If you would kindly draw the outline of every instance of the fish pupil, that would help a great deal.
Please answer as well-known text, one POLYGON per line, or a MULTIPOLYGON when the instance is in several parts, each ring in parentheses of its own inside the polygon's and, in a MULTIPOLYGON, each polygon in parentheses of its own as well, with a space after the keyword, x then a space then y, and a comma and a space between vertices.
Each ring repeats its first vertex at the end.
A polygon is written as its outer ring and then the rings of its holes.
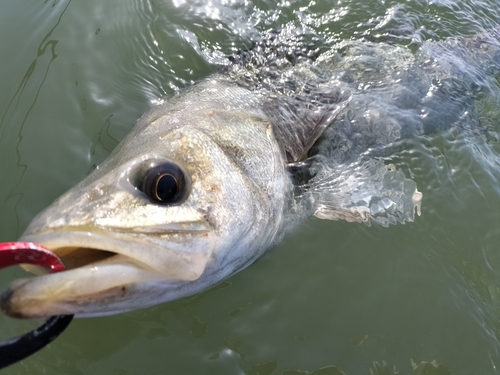
POLYGON ((168 201, 176 195, 178 187, 177 181, 174 176, 168 174, 164 174, 159 176, 156 183, 156 198, 160 201, 168 201))
POLYGON ((185 176, 183 172, 175 163, 167 162, 156 165, 146 164, 146 168, 141 171, 140 168, 137 177, 133 183, 136 187, 148 196, 155 202, 165 204, 177 204, 183 201, 186 197, 188 193, 185 176))

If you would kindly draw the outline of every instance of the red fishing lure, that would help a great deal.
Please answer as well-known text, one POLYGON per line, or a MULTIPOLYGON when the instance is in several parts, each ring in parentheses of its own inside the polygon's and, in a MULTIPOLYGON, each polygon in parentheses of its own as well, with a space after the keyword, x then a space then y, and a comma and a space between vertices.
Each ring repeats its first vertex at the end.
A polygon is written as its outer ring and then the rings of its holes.
MULTIPOLYGON (((10 365, 25 358, 39 350, 48 344, 53 340, 68 326, 74 315, 61 315, 51 317, 42 325, 38 328, 23 335, 0 343, 0 369, 10 365)), ((0 269, 19 264, 30 264, 44 267, 51 273, 63 271, 65 268, 62 262, 54 253, 40 245, 28 242, 8 242, 6 243, 0 243, 0 269)))

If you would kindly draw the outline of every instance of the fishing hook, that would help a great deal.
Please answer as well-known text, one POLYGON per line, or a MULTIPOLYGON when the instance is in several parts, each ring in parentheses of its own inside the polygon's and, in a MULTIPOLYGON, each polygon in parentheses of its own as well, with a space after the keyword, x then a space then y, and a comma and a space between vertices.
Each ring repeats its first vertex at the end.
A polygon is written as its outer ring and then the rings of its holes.
MULTIPOLYGON (((55 339, 69 324, 73 318, 73 315, 60 315, 51 317, 42 325, 36 329, 15 338, 0 342, 0 369, 8 366, 27 357, 32 354, 41 349, 55 339)), ((28 242, 8 242, 6 243, 0 243, 0 269, 19 264, 31 264, 44 267, 51 273, 62 271, 66 269, 60 259, 53 253, 40 245, 28 242)))

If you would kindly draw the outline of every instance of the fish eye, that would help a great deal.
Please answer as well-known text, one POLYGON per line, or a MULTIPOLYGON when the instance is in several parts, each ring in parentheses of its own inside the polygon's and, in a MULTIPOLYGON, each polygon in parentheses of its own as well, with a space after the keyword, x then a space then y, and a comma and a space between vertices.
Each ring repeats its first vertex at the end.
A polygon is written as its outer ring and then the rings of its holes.
POLYGON ((180 168, 174 163, 167 162, 149 168, 145 173, 142 180, 142 186, 138 186, 138 188, 151 198, 155 202, 167 204, 173 204, 181 202, 185 198, 186 192, 186 183, 184 174, 180 168))

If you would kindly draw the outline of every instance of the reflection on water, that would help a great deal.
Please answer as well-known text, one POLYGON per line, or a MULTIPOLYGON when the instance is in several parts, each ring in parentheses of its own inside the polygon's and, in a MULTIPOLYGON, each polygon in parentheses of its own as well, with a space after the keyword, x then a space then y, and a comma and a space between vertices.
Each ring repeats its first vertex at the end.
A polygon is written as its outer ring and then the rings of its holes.
MULTIPOLYGON (((481 53, 457 60, 452 53, 448 63, 456 66, 456 82, 465 83, 474 110, 465 118, 475 126, 457 126, 397 141, 382 158, 403 171, 423 193, 422 216, 413 223, 386 228, 347 223, 310 220, 267 257, 214 289, 189 299, 123 315, 75 321, 62 336, 42 352, 6 370, 5 374, 161 374, 167 372, 177 374, 495 374, 500 363, 500 254, 498 250, 500 209, 498 112, 500 92, 494 62, 479 75, 461 63, 481 64, 481 53)), ((435 59, 445 60, 446 43, 460 51, 463 45, 444 40, 491 33, 500 17, 500 7, 493 1, 301 1, 169 1, 143 0, 31 2, 29 6, 10 0, 0 4, 0 29, 5 36, 0 47, 0 177, 1 240, 14 240, 35 214, 84 177, 129 132, 138 117, 153 104, 215 71, 227 55, 250 46, 262 31, 275 28, 315 31, 329 48, 343 42, 384 44, 414 57, 430 46, 443 45, 435 59)), ((12 336, 37 324, 1 317, 2 337, 12 336)), ((0 274, 2 285, 23 273, 14 269, 0 274)))

